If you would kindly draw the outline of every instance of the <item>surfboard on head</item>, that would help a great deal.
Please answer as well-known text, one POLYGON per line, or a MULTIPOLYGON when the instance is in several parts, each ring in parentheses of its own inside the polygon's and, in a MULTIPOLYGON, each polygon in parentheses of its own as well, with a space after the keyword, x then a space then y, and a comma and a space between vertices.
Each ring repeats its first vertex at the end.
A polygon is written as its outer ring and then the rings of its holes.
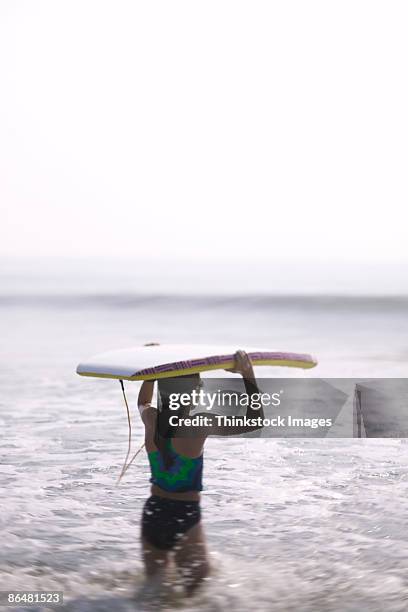
POLYGON ((202 345, 157 345, 153 344, 111 351, 98 354, 80 363, 76 370, 79 375, 92 377, 131 380, 152 380, 185 375, 213 370, 221 370, 232 368, 234 364, 234 356, 239 347, 247 352, 254 366, 277 366, 301 368, 305 369, 317 366, 317 362, 310 354, 274 351, 262 348, 202 345))

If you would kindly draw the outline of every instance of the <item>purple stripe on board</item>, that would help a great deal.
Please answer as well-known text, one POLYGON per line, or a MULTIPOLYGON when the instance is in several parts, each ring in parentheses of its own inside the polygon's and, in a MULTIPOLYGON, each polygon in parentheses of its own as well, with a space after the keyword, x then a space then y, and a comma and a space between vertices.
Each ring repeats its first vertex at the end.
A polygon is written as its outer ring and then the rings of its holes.
MULTIPOLYGON (((234 354, 229 355, 211 356, 205 358, 195 359, 164 364, 154 367, 146 368, 135 372, 134 376, 139 376, 155 374, 170 371, 174 371, 206 366, 207 365, 217 365, 234 359, 234 354)), ((305 354, 274 352, 251 352, 247 354, 254 361, 266 360, 283 361, 294 361, 314 363, 310 355, 305 354)))

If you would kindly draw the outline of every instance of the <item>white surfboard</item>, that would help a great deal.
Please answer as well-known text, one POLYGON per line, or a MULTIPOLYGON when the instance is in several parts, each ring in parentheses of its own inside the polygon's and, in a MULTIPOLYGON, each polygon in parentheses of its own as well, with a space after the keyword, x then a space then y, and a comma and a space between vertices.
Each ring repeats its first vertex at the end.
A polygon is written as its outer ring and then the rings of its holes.
POLYGON ((166 378, 213 370, 223 370, 234 366, 234 355, 238 349, 246 350, 254 366, 278 366, 304 368, 314 368, 318 363, 311 355, 287 352, 281 352, 260 348, 225 346, 199 345, 149 345, 105 352, 94 356, 80 363, 77 368, 77 374, 84 376, 129 380, 148 380, 166 378))

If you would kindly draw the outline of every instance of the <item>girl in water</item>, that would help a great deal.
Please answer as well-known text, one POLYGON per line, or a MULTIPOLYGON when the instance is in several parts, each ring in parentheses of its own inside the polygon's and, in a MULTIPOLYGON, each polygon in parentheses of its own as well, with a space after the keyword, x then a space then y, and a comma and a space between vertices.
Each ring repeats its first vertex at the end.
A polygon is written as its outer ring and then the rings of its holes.
MULTIPOLYGON (((200 493, 202 489, 203 451, 206 439, 210 433, 218 435, 233 435, 259 429, 259 427, 247 427, 214 426, 201 429, 192 436, 176 436, 163 424, 163 420, 168 423, 168 406, 164 397, 158 410, 151 405, 153 395, 154 381, 144 381, 141 387, 138 400, 139 409, 145 428, 145 445, 151 469, 151 495, 147 500, 143 509, 141 537, 146 576, 151 581, 161 580, 172 555, 183 580, 187 594, 191 594, 208 575, 210 570, 204 533, 201 521, 200 500, 200 493)), ((246 390, 249 396, 258 390, 252 365, 248 355, 242 351, 236 351, 234 367, 229 371, 242 374, 246 390)), ((177 389, 186 392, 186 387, 191 392, 200 382, 199 374, 191 376, 184 376, 172 379, 172 383, 178 385, 177 389)), ((249 405, 246 413, 247 417, 263 417, 262 409, 254 409, 249 405)), ((183 415, 188 414, 188 408, 183 415)))

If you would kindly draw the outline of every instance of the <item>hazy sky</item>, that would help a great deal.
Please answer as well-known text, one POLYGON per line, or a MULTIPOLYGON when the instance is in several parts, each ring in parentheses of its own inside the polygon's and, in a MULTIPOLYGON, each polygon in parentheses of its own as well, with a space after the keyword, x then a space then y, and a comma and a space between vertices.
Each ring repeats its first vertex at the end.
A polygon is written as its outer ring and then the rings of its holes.
POLYGON ((0 147, 1 255, 42 255, 130 257, 146 256, 231 259, 239 251, 255 261, 265 258, 276 263, 286 260, 408 261, 407 223, 408 113, 408 4, 403 1, 275 1, 117 0, 0 0, 0 147))

